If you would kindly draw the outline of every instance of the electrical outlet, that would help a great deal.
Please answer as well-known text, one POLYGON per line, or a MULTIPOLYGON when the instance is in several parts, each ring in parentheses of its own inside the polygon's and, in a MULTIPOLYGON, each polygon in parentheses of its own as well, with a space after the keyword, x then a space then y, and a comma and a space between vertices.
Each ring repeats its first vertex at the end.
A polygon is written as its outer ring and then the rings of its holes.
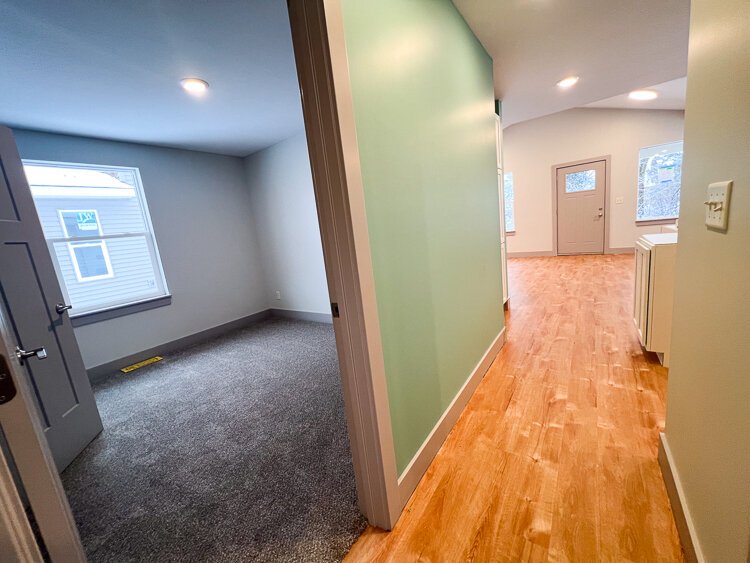
POLYGON ((724 181, 710 184, 707 190, 707 199, 704 203, 706 208, 705 219, 706 226, 715 229, 725 231, 727 230, 730 199, 732 186, 732 181, 724 181))
POLYGON ((280 291, 276 291, 276 300, 281 300, 281 293, 280 291))
POLYGON ((624 202, 624 197, 620 196, 615 198, 615 203, 618 204, 623 204, 624 202))

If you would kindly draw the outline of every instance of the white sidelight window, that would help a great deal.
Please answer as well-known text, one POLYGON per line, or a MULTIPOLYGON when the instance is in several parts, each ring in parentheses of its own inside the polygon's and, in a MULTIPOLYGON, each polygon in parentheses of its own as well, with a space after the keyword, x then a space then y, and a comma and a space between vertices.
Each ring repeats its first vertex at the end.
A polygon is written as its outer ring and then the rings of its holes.
POLYGON ((73 308, 70 312, 73 318, 154 301, 169 295, 140 178, 139 169, 135 168, 24 160, 24 167, 38 214, 63 293, 73 308))

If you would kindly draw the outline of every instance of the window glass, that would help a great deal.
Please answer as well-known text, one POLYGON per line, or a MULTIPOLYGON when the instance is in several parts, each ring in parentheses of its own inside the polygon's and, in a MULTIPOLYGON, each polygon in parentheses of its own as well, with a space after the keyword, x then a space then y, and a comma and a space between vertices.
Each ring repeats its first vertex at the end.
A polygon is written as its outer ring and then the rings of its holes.
POLYGON ((639 152, 639 170, 637 200, 637 220, 673 219, 679 217, 683 145, 682 140, 671 143, 642 148, 639 152))
POLYGON ((573 193, 585 191, 592 191, 596 189, 596 171, 592 169, 593 170, 588 170, 566 174, 565 187, 565 193, 573 193))
POLYGON ((515 232, 514 203, 514 197, 513 172, 506 172, 504 175, 504 210, 505 228, 506 232, 515 232))
POLYGON ((167 295, 168 291, 152 229, 138 169, 36 161, 24 161, 24 167, 35 204, 63 292, 72 307, 71 316, 116 307, 167 295))
POLYGON ((72 259, 73 259, 78 281, 80 282, 112 277, 113 274, 105 242, 101 241, 98 242, 69 244, 72 259))

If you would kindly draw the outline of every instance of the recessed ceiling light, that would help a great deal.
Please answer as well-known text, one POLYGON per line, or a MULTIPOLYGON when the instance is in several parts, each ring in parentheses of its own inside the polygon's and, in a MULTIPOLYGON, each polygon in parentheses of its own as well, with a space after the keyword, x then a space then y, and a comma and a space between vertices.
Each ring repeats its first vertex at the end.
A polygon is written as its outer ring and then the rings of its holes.
POLYGON ((561 88, 569 88, 576 84, 579 80, 579 76, 569 76, 557 82, 557 86, 561 88))
POLYGON ((658 98, 658 93, 653 90, 636 90, 629 93, 629 98, 633 100, 644 101, 652 100, 658 98))
POLYGON ((187 92, 193 95, 199 96, 205 93, 208 88, 209 84, 204 80, 197 78, 185 78, 180 81, 180 83, 183 89, 187 92))

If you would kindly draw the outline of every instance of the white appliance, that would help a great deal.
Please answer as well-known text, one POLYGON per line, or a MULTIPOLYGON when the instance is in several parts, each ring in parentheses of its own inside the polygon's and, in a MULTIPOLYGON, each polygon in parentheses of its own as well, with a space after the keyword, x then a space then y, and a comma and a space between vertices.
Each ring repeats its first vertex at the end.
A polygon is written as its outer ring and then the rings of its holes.
POLYGON ((633 315, 640 342, 646 350, 655 352, 664 366, 668 368, 671 334, 675 265, 678 233, 660 233, 641 236, 635 246, 636 267, 635 276, 635 291, 633 315))

